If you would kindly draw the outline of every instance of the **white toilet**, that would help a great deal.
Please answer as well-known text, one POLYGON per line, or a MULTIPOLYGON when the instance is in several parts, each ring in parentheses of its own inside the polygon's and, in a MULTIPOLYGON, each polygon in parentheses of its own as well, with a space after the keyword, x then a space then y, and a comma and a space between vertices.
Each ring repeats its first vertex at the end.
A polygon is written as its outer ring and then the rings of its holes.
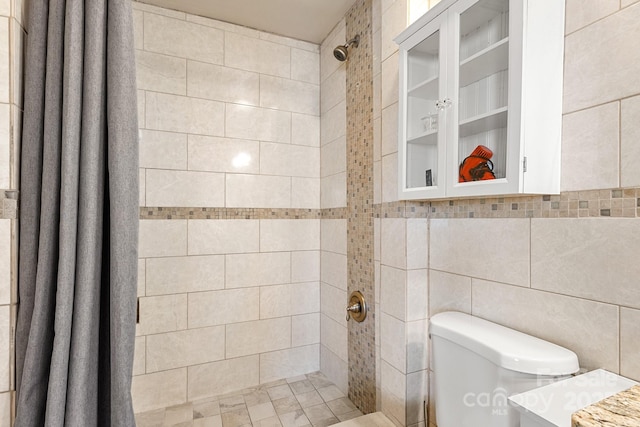
POLYGON ((432 342, 432 349, 436 419, 438 427, 516 427, 520 425, 518 412, 509 405, 508 397, 514 394, 533 389, 568 377, 579 370, 577 355, 565 348, 523 333, 460 312, 445 312, 433 316, 430 321, 430 334, 432 342))

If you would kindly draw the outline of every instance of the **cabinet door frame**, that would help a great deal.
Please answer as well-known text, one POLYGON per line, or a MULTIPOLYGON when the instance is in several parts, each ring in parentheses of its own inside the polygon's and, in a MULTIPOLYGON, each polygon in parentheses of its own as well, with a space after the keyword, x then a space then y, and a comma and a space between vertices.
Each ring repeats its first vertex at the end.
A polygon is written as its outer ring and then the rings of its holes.
POLYGON ((438 100, 443 99, 446 95, 448 80, 447 70, 448 60, 443 56, 448 42, 447 14, 445 10, 404 41, 399 51, 399 71, 398 140, 401 144, 398 144, 398 195, 400 200, 440 198, 445 197, 446 191, 446 156, 447 134, 446 123, 448 119, 448 109, 438 110, 437 151, 437 166, 438 170, 436 179, 438 184, 431 186, 407 187, 407 177, 409 165, 408 161, 408 129, 407 122, 409 105, 409 71, 408 67, 409 51, 435 33, 439 32, 439 52, 438 100))

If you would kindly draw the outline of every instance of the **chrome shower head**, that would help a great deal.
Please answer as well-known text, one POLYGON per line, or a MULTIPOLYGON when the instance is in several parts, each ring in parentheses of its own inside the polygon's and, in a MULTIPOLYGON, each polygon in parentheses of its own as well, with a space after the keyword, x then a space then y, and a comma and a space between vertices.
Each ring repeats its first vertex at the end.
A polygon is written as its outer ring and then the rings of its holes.
POLYGON ((350 40, 344 45, 336 47, 333 52, 335 58, 342 62, 346 60, 348 56, 348 50, 351 45, 357 48, 360 40, 360 36, 356 35, 355 37, 350 40))

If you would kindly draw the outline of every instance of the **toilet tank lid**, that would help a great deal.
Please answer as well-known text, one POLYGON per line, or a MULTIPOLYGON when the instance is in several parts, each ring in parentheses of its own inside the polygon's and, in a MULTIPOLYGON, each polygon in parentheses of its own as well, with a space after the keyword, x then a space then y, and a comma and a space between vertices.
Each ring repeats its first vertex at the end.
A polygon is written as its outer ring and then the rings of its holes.
POLYGON ((500 325, 461 312, 444 312, 432 316, 430 320, 430 334, 446 339, 472 351, 501 367, 518 372, 540 375, 567 375, 579 371, 578 359, 575 353, 563 347, 500 325))

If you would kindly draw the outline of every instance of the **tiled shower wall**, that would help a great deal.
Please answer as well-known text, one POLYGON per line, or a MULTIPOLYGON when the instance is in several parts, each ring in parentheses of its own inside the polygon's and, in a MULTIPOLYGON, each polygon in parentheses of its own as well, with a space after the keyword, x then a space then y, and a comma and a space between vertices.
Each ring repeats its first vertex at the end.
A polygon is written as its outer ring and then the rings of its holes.
POLYGON ((133 387, 134 407, 137 412, 202 398, 320 369, 320 181, 320 46, 135 2, 134 11, 139 94, 141 206, 139 282, 140 320, 137 331, 133 387))
POLYGON ((22 88, 23 42, 25 38, 25 4, 20 0, 0 0, 0 427, 10 427, 13 404, 14 376, 13 362, 14 344, 13 332, 15 323, 17 302, 17 250, 18 238, 17 203, 15 191, 6 192, 6 190, 19 190, 19 171, 20 135, 22 112, 22 88))
MULTIPOLYGON (((379 98, 382 105, 380 141, 376 147, 375 182, 377 210, 376 237, 376 258, 381 263, 381 284, 382 410, 400 425, 418 426, 420 406, 429 396, 420 373, 426 365, 415 366, 413 355, 416 348, 426 362, 428 353, 420 343, 425 342, 426 326, 414 327, 414 315, 425 317, 446 310, 460 310, 503 324, 570 348, 578 354, 581 365, 589 369, 601 367, 639 381, 640 303, 637 255, 640 251, 640 177, 636 165, 640 155, 640 55, 635 42, 640 35, 637 23, 640 18, 640 3, 635 1, 566 0, 566 21, 561 196, 489 198, 418 203, 397 201, 397 48, 392 39, 407 26, 414 10, 425 10, 426 1, 382 1, 381 74, 379 98), (428 286, 428 309, 413 305, 416 290, 421 293, 428 286)), ((435 425, 433 409, 428 418, 435 425)))

